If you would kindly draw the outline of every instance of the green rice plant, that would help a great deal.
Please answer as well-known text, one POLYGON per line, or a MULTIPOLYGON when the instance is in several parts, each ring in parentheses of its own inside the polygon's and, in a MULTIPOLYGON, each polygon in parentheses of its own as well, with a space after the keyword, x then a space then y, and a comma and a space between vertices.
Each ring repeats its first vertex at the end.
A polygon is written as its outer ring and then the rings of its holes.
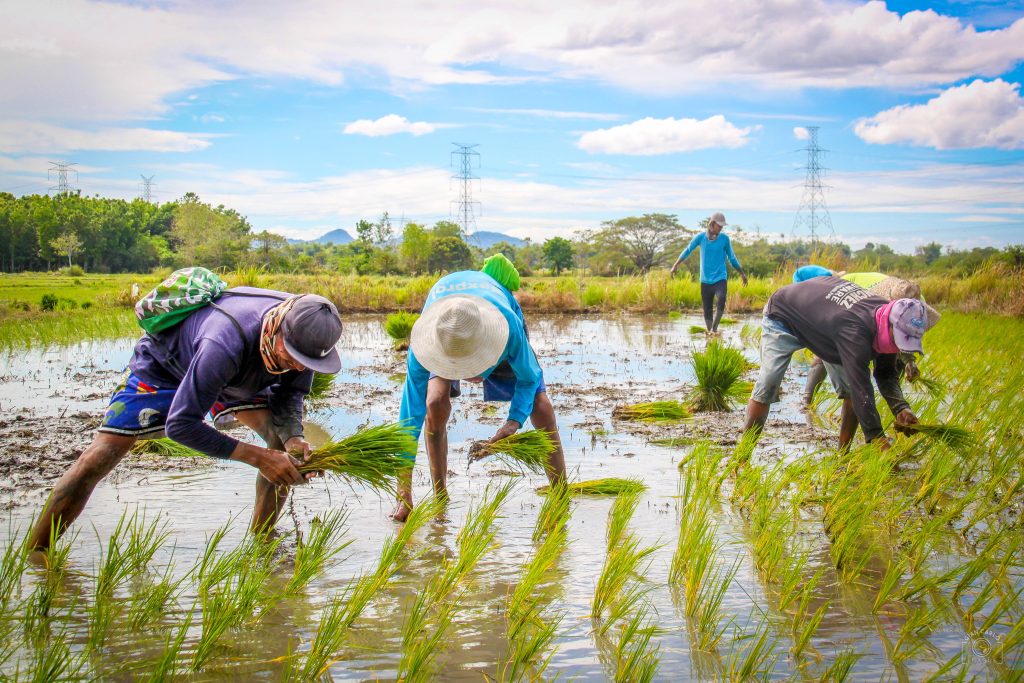
POLYGON ((908 379, 908 383, 913 387, 922 391, 934 400, 941 400, 945 395, 947 390, 944 384, 937 380, 919 374, 912 380, 908 379))
POLYGON ((396 423, 364 428, 341 440, 328 443, 312 451, 309 457, 298 468, 301 473, 323 471, 352 483, 361 483, 375 489, 393 491, 397 475, 409 467, 408 453, 415 453, 416 443, 409 427, 396 423))
POLYGON ((193 617, 191 609, 186 614, 183 622, 179 624, 176 630, 167 634, 164 643, 164 648, 159 658, 153 666, 147 679, 149 683, 163 683, 174 680, 178 674, 179 662, 179 656, 191 626, 193 617))
POLYGON ((617 497, 614 501, 610 510, 607 523, 606 546, 606 553, 611 553, 625 538, 629 521, 633 516, 639 503, 639 492, 631 492, 617 497))
POLYGON ((755 449, 762 435, 762 430, 755 427, 743 432, 734 450, 729 459, 726 469, 727 473, 731 475, 740 471, 750 463, 755 449))
POLYGON ((941 443, 959 454, 966 454, 976 447, 977 441, 976 437, 971 431, 959 426, 950 424, 930 424, 919 423, 907 426, 911 431, 921 434, 930 440, 941 443))
MULTIPOLYGON (((66 632, 62 630, 58 633, 52 634, 40 646, 35 648, 31 661, 30 680, 34 683, 41 683, 55 681, 70 681, 81 680, 84 676, 86 662, 81 653, 74 653, 68 643, 66 632)), ((15 680, 20 680, 16 675, 15 680)))
POLYGON ((157 438, 159 439, 138 440, 131 450, 132 454, 152 454, 160 456, 173 457, 206 457, 204 454, 191 448, 167 438, 157 438))
POLYGON ((798 660, 810 646, 810 642, 824 618, 831 604, 830 600, 826 601, 812 614, 808 614, 808 608, 810 596, 810 592, 805 592, 800 604, 797 615, 793 618, 791 626, 791 640, 790 653, 798 660))
POLYGON ((660 661, 659 653, 660 645, 652 649, 650 644, 653 637, 658 631, 652 624, 648 614, 648 607, 645 605, 639 609, 625 622, 615 646, 615 657, 616 663, 614 680, 618 683, 647 683, 653 680, 657 672, 660 661))
POLYGON ((853 650, 845 650, 838 653, 836 657, 826 670, 822 674, 819 680, 822 683, 845 683, 857 662, 864 656, 864 655, 853 650))
MULTIPOLYGON (((613 477, 600 479, 568 483, 569 494, 576 495, 609 495, 614 496, 643 491, 648 488, 643 482, 635 478, 617 478, 613 477)), ((537 489, 538 493, 547 494, 550 486, 542 486, 537 489)))
POLYGON ((569 517, 571 499, 568 486, 564 481, 558 481, 549 491, 545 498, 535 524, 532 540, 537 543, 547 534, 551 533, 555 530, 563 528, 569 517))
POLYGON ((732 565, 722 570, 718 570, 709 562, 705 564, 699 562, 692 565, 693 570, 687 580, 687 592, 693 584, 697 589, 694 599, 687 604, 687 613, 694 623, 694 627, 697 633, 697 644, 700 651, 713 652, 721 641, 732 620, 723 623, 721 606, 727 592, 739 570, 741 559, 737 558, 732 565), (698 570, 703 571, 699 577, 694 572, 698 570))
POLYGON ((952 656, 935 671, 930 674, 924 679, 924 683, 964 683, 967 679, 969 671, 970 659, 963 650, 952 656), (960 669, 954 674, 954 670, 958 668, 960 669))
POLYGON ((336 659, 335 653, 339 651, 347 638, 347 620, 346 593, 333 596, 322 612, 319 625, 303 661, 302 668, 292 673, 296 681, 318 681, 322 679, 336 659))
POLYGON ((607 524, 607 554, 591 603, 591 618, 597 620, 607 612, 609 616, 597 627, 597 632, 603 636, 619 617, 624 617, 642 596, 642 591, 630 588, 630 580, 634 577, 645 573, 653 554, 658 550, 658 546, 642 547, 640 539, 625 530, 639 503, 639 493, 635 492, 618 496, 610 511, 607 524))
POLYGON ((138 510, 133 511, 130 518, 126 509, 108 541, 105 551, 101 550, 99 567, 96 577, 96 601, 110 599, 118 588, 145 570, 153 556, 166 540, 170 533, 165 524, 156 519, 147 524, 145 514, 140 515, 138 510))
POLYGON ((872 613, 878 614, 883 606, 889 603, 897 593, 897 589, 907 568, 906 561, 902 560, 894 561, 890 559, 886 571, 883 575, 872 608, 872 613))
POLYGON ((740 338, 745 342, 752 345, 756 345, 760 343, 761 333, 761 325, 749 323, 744 323, 740 332, 740 338))
POLYGON ((458 555, 455 559, 446 558, 425 589, 420 592, 402 626, 402 652, 398 669, 398 679, 405 681, 429 680, 433 662, 438 653, 460 603, 460 586, 484 554, 493 547, 496 521, 500 510, 516 482, 507 482, 496 487, 489 485, 481 504, 472 506, 456 542, 458 555))
POLYGON ((670 565, 669 578, 670 584, 683 585, 694 548, 699 548, 709 539, 713 539, 716 527, 712 526, 709 491, 702 484, 698 476, 687 476, 680 483, 680 527, 676 548, 670 565))
POLYGON ((324 401, 334 382, 337 377, 337 373, 326 373, 314 372, 311 388, 306 397, 306 401, 313 405, 318 405, 324 401))
MULTIPOLYGON (((7 536, 10 540, 0 556, 0 615, 6 615, 12 602, 21 596, 21 578, 28 565, 29 551, 27 539, 18 527, 14 527, 9 520, 7 536)), ((55 536, 52 529, 51 537, 55 536)))
POLYGON ((394 340, 398 342, 410 340, 412 328, 421 314, 404 311, 398 311, 387 316, 384 325, 385 332, 394 340))
POLYGON ((899 637, 893 647, 890 658, 894 663, 899 664, 917 656, 923 649, 934 650, 933 646, 927 643, 927 638, 941 625, 945 617, 945 608, 941 607, 937 609, 926 607, 912 610, 901 627, 899 637))
POLYGON ((614 407, 612 414, 613 419, 648 422, 674 422, 688 419, 692 416, 686 406, 678 401, 658 401, 653 402, 614 407))
POLYGON ((696 441, 696 439, 692 437, 667 437, 649 440, 651 444, 670 448, 679 448, 693 445, 696 441))
POLYGON ((556 449, 556 443, 547 431, 534 429, 514 434, 494 442, 477 442, 470 453, 472 458, 478 459, 493 455, 497 456, 506 465, 515 468, 524 468, 540 475, 547 471, 550 456, 556 449))
POLYGON ((690 325, 688 329, 690 334, 706 334, 707 330, 705 326, 699 325, 690 325))
POLYGON ((760 624, 753 634, 746 634, 738 638, 731 651, 725 667, 724 677, 727 681, 738 683, 755 680, 766 680, 773 667, 775 641, 771 637, 772 627, 766 620, 760 624))
POLYGON ((346 532, 347 512, 343 510, 336 510, 312 521, 308 536, 303 541, 301 538, 295 556, 293 573, 284 590, 286 595, 293 595, 298 593, 313 579, 326 569, 330 561, 351 544, 354 540, 341 541, 346 532))
POLYGON ((698 412, 728 412, 736 405, 745 401, 750 391, 750 384, 740 379, 746 368, 746 361, 741 351, 714 341, 707 345, 703 352, 697 351, 693 352, 693 364, 698 384, 691 392, 688 398, 689 407, 698 412))
POLYGON ((132 630, 138 630, 148 625, 165 612, 168 605, 175 601, 182 591, 182 587, 188 575, 176 579, 172 579, 173 565, 168 564, 159 580, 149 585, 145 589, 133 592, 129 605, 127 620, 128 627, 132 630))

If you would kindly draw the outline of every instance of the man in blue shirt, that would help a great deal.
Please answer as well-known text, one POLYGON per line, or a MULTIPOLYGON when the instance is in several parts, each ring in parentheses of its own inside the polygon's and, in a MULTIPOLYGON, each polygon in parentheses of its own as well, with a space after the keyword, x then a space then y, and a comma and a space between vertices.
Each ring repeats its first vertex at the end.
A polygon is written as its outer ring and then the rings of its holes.
POLYGON ((139 439, 166 437, 210 456, 244 462, 260 470, 251 527, 254 532, 273 528, 291 486, 305 482, 289 452, 308 457, 310 446, 303 437, 303 399, 309 392, 314 372, 336 373, 342 364, 336 347, 343 326, 335 306, 325 298, 310 294, 296 296, 270 290, 242 287, 226 291, 213 305, 196 310, 181 323, 154 336, 146 335, 136 344, 125 379, 112 396, 96 438, 57 483, 29 539, 32 548, 45 549, 49 543, 51 525, 56 524, 60 533, 80 515, 96 485, 114 468, 139 439), (267 448, 235 440, 203 422, 208 411, 217 421, 230 416, 259 433, 267 448))
POLYGON ((728 273, 726 265, 726 259, 740 275, 745 286, 748 279, 734 253, 728 236, 720 233, 727 223, 722 212, 716 212, 708 219, 706 231, 695 236, 670 269, 670 274, 674 275, 678 267, 695 249, 700 248, 700 274, 702 302, 707 334, 717 334, 718 327, 724 312, 727 294, 727 285, 728 273), (717 306, 714 304, 717 296, 717 306))
MULTIPOLYGON (((421 315, 412 330, 400 416, 401 420, 412 428, 416 438, 425 427, 425 443, 435 493, 446 494, 447 457, 448 453, 447 424, 451 411, 451 398, 460 395, 459 380, 483 381, 484 401, 510 401, 509 417, 489 441, 496 441, 516 433, 529 417, 534 427, 550 433, 557 447, 549 458, 547 473, 552 483, 565 478, 565 466, 553 407, 547 396, 541 369, 528 340, 522 310, 510 291, 489 274, 478 271, 461 271, 442 277, 430 290, 421 315)), ((413 507, 411 477, 415 454, 411 452, 409 470, 399 478, 399 499, 392 518, 403 522, 413 507)))

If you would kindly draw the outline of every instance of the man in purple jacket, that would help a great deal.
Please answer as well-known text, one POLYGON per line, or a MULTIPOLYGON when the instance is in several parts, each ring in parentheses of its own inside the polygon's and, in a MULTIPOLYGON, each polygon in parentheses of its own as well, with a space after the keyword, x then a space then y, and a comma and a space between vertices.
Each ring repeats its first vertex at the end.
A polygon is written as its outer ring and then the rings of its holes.
POLYGON ((290 486, 305 482, 289 452, 306 457, 311 449, 303 437, 303 400, 310 390, 314 372, 335 373, 341 366, 336 346, 343 326, 336 307, 325 298, 311 294, 293 295, 270 290, 242 287, 226 291, 213 306, 202 307, 178 325, 154 336, 144 336, 136 345, 125 380, 114 393, 95 439, 58 481, 29 539, 33 549, 47 548, 53 523, 61 533, 83 510, 94 488, 119 462, 138 439, 166 437, 212 457, 243 462, 259 469, 251 529, 255 531, 273 528, 290 486), (261 435, 267 448, 239 441, 203 422, 207 412, 216 420, 231 416, 261 435))
POLYGON ((890 301, 846 280, 833 276, 825 276, 790 285, 775 292, 765 305, 762 329, 760 374, 748 403, 744 429, 762 428, 768 416, 770 404, 777 401, 779 388, 793 352, 806 347, 823 360, 839 396, 843 401, 839 439, 840 448, 850 443, 859 424, 867 442, 878 441, 882 449, 889 446, 876 408, 871 378, 873 374, 879 390, 896 419, 895 429, 902 431, 918 421, 905 399, 900 388, 898 358, 902 354, 922 353, 922 337, 928 325, 925 307, 919 300, 904 298, 890 301))

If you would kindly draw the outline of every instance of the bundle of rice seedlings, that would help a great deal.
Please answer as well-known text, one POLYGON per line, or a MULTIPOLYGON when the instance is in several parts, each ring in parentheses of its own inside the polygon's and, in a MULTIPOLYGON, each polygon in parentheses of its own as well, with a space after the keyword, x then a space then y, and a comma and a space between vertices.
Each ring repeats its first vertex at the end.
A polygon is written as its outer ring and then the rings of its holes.
POLYGON ((924 375, 918 374, 912 381, 908 378, 907 382, 917 389, 920 389, 934 399, 940 399, 945 395, 946 391, 945 385, 937 380, 926 377, 924 375))
POLYGON ((404 311, 399 311, 388 315, 384 323, 384 328, 389 337, 398 342, 408 341, 410 337, 412 328, 415 323, 421 314, 404 311))
POLYGON ((398 423, 392 423, 365 428, 341 440, 328 443, 312 451, 308 459, 297 467, 303 473, 323 471, 350 482, 359 482, 377 489, 392 490, 398 473, 411 465, 406 455, 416 452, 416 442, 409 427, 398 423))
POLYGON ((667 437, 654 439, 650 441, 651 444, 670 448, 679 448, 692 445, 695 443, 696 439, 692 437, 687 437, 667 437))
POLYGON ((936 423, 932 424, 919 423, 909 426, 910 430, 919 433, 932 440, 942 443, 955 452, 962 454, 972 449, 976 444, 976 436, 970 431, 957 425, 936 423))
POLYGON ((689 396, 690 407, 696 411, 709 411, 722 412, 731 410, 735 405, 745 401, 750 390, 750 384, 740 379, 748 364, 739 350, 716 342, 710 342, 704 352, 693 352, 693 364, 698 383, 689 396))
POLYGON ((136 442, 131 451, 134 454, 152 454, 160 456, 173 457, 206 457, 202 453, 172 440, 167 438, 157 438, 159 439, 141 440, 136 442))
MULTIPOLYGON (((572 483, 568 484, 568 491, 574 495, 616 495, 642 492, 648 488, 643 482, 635 478, 617 478, 613 477, 572 483)), ((544 486, 537 489, 539 493, 546 494, 550 487, 544 486)))
POLYGON ((556 446, 549 433, 543 430, 526 430, 509 436, 503 439, 491 443, 485 442, 476 442, 471 449, 470 454, 471 459, 480 459, 495 454, 503 463, 512 468, 524 468, 538 474, 545 473, 550 455, 555 450, 556 446))
POLYGON ((678 401, 658 401, 654 402, 644 403, 622 406, 618 406, 613 410, 612 417, 616 419, 649 422, 663 422, 684 420, 690 418, 691 414, 684 404, 678 401))
POLYGON ((312 384, 310 391, 306 396, 306 400, 311 401, 319 401, 324 399, 337 376, 337 373, 324 373, 314 372, 312 384))
POLYGON ((689 330, 690 334, 699 334, 706 333, 707 329, 703 326, 699 325, 690 325, 689 330))

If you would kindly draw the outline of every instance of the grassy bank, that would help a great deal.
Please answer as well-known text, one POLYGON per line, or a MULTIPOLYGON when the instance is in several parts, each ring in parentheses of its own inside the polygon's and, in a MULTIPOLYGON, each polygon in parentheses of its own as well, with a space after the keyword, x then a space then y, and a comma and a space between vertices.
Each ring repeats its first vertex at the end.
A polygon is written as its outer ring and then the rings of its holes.
MULTIPOLYGON (((0 349, 24 348, 37 345, 122 336, 136 332, 131 315, 133 283, 144 293, 162 278, 159 274, 86 275, 77 277, 43 274, 0 275, 0 349)), ((700 283, 686 275, 670 279, 664 271, 646 275, 610 278, 575 276, 525 278, 517 297, 525 311, 552 313, 607 313, 623 311, 658 314, 680 311, 695 312, 700 309, 700 283)), ((316 292, 334 301, 342 313, 419 310, 436 277, 268 274, 253 268, 226 274, 228 284, 267 287, 294 292, 316 292)), ((925 297, 942 311, 977 312, 1014 316, 1024 315, 1024 272, 996 263, 967 277, 927 276, 920 280, 925 297)), ((773 291, 789 283, 789 273, 769 278, 751 278, 747 286, 736 280, 729 283, 728 310, 735 313, 757 313, 773 291)))

